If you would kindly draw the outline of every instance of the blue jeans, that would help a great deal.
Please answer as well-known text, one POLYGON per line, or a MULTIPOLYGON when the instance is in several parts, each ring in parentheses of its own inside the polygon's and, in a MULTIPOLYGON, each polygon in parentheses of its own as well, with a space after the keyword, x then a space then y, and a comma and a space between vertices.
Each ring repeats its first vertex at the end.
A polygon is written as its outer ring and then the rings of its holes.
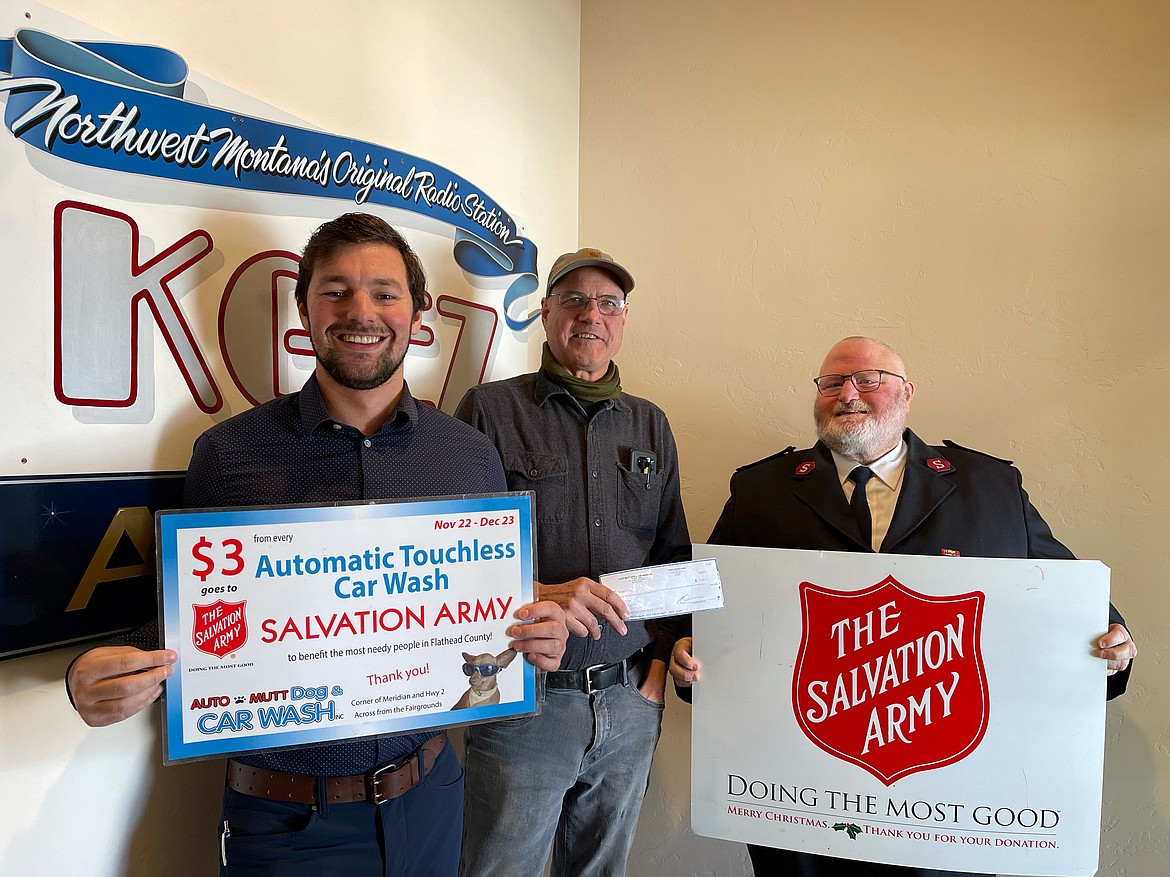
POLYGON ((554 842, 551 877, 620 877, 624 874, 660 730, 663 706, 642 698, 633 679, 591 695, 578 691, 553 689, 543 693, 540 715, 469 727, 465 755, 465 813, 461 873, 463 877, 539 877, 554 842))
POLYGON ((413 790, 380 805, 363 802, 327 804, 319 809, 309 805, 268 800, 225 789, 220 831, 222 877, 319 877, 340 873, 352 877, 454 877, 458 867, 463 795, 461 767, 449 743, 440 753, 432 769, 413 790), (231 832, 224 837, 224 822, 231 832))

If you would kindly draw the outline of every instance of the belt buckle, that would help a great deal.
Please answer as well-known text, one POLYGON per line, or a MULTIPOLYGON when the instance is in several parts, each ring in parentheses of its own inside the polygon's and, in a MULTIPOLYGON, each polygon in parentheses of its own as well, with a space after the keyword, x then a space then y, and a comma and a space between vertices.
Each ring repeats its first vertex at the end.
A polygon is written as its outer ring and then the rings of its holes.
POLYGON ((603 669, 609 665, 606 664, 597 664, 583 669, 585 683, 584 692, 590 695, 604 689, 594 688, 592 673, 597 670, 603 669))
POLYGON ((383 797, 379 787, 383 774, 394 773, 410 764, 410 756, 402 761, 381 766, 373 769, 366 774, 364 780, 367 800, 376 805, 380 805, 389 799, 383 797))

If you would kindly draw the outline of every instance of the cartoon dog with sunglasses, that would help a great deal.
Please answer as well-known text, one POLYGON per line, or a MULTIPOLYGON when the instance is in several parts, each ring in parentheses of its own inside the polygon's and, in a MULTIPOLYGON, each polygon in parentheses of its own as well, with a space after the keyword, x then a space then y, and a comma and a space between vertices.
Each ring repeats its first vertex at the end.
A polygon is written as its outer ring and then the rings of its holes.
POLYGON ((497 675, 512 662, 516 655, 514 649, 508 649, 498 655, 486 654, 474 655, 462 652, 465 662, 462 667, 464 674, 469 677, 469 688, 452 708, 453 710, 500 703, 500 692, 497 685, 497 675))

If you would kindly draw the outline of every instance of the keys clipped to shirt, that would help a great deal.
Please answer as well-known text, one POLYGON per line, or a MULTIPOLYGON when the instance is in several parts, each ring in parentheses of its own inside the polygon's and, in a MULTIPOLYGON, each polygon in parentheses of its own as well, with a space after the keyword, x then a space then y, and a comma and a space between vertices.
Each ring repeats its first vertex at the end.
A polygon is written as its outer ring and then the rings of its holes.
POLYGON ((605 574, 600 577, 600 582, 619 594, 625 602, 629 611, 629 620, 642 620, 689 613, 722 607, 724 603, 721 581, 715 559, 705 559, 647 567, 605 574))

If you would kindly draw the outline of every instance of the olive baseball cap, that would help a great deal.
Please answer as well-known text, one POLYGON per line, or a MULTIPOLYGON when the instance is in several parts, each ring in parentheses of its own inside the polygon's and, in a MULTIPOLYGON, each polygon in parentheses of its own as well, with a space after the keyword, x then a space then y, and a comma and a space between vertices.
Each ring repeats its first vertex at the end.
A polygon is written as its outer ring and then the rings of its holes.
POLYGON ((590 266, 598 267, 613 273, 624 294, 631 292, 635 284, 631 273, 606 253, 594 248, 583 248, 575 252, 563 254, 553 263, 546 289, 546 296, 558 280, 568 273, 578 268, 590 266))

